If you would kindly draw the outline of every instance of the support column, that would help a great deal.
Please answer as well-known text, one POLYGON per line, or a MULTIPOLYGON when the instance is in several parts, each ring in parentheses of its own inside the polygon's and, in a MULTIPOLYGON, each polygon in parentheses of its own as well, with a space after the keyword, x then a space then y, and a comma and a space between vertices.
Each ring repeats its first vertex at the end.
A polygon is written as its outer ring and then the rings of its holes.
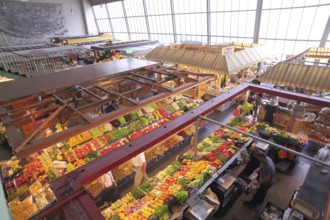
POLYGON ((207 0, 207 44, 210 45, 211 43, 211 21, 210 6, 210 0, 207 0))
POLYGON ((259 39, 260 26, 261 20, 262 10, 263 0, 258 0, 257 5, 256 11, 255 24, 254 30, 253 43, 257 44, 259 39))
POLYGON ((148 35, 148 39, 151 40, 151 39, 150 27, 149 20, 147 12, 146 2, 147 1, 143 0, 143 4, 145 17, 146 24, 148 35))
POLYGON ((122 2, 122 6, 125 19, 127 30, 128 35, 129 39, 129 41, 133 40, 131 38, 131 33, 129 27, 127 15, 124 1, 120 1, 122 2))
POLYGON ((104 7, 106 7, 106 10, 109 22, 111 30, 113 36, 112 37, 114 36, 114 31, 112 23, 110 16, 110 14, 107 6, 105 3, 104 7))
POLYGON ((325 47, 330 31, 330 16, 329 14, 328 20, 323 33, 319 46, 320 47, 325 47))
POLYGON ((170 0, 171 8, 172 22, 173 30, 174 42, 177 43, 177 35, 176 28, 175 24, 176 24, 175 20, 174 11, 174 7, 173 0, 170 0))

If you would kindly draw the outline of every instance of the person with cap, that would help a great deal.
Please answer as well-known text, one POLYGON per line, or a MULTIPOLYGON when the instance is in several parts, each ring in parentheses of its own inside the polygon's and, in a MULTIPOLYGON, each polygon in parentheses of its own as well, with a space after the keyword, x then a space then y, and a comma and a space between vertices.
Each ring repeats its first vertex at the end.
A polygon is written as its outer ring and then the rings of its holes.
POLYGON ((265 110, 266 112, 264 117, 264 121, 270 124, 271 125, 273 125, 274 116, 274 112, 275 114, 277 110, 277 105, 275 100, 273 99, 271 99, 268 105, 265 106, 265 110))
POLYGON ((259 173, 259 179, 256 184, 260 186, 259 187, 251 201, 246 201, 242 204, 246 205, 251 206, 256 206, 262 204, 266 196, 267 192, 274 182, 275 171, 275 167, 274 163, 271 158, 267 157, 265 153, 261 152, 257 152, 256 154, 256 158, 260 161, 260 167, 258 168, 253 172, 258 173, 259 173))
POLYGON ((146 171, 146 161, 144 152, 141 153, 137 155, 138 156, 133 157, 131 161, 132 161, 133 169, 135 172, 136 173, 134 179, 134 187, 138 187, 141 185, 142 181, 147 179, 148 177, 146 171))

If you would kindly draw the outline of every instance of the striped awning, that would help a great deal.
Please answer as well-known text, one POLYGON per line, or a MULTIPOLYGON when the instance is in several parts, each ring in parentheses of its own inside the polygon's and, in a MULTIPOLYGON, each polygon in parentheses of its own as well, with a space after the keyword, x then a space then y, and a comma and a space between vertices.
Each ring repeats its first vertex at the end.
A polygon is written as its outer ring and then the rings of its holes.
POLYGON ((307 57, 313 58, 330 59, 330 48, 309 48, 308 52, 304 55, 307 57))
POLYGON ((227 68, 229 73, 233 72, 238 71, 247 67, 252 64, 254 64, 264 60, 272 56, 274 54, 271 52, 265 47, 252 47, 254 48, 250 48, 226 55, 227 68))
POLYGON ((146 55, 146 59, 148 59, 156 61, 172 63, 185 65, 194 67, 201 68, 223 73, 231 73, 242 69, 247 67, 252 64, 256 63, 265 59, 273 55, 264 47, 256 47, 229 54, 225 56, 218 54, 209 53, 203 52, 197 52, 189 50, 183 50, 167 47, 158 47, 146 55))
POLYGON ((273 67, 270 71, 263 74, 260 78, 262 82, 269 82, 275 84, 287 86, 302 88, 309 90, 317 91, 322 92, 330 92, 330 67, 320 66, 314 66, 301 64, 287 63, 279 63, 273 67))

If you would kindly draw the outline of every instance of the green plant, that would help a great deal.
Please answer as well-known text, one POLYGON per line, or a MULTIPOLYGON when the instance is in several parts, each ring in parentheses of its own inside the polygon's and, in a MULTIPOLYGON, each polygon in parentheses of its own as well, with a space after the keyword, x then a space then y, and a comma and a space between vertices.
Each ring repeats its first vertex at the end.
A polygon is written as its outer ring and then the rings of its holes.
POLYGON ((239 108, 241 113, 245 114, 243 115, 248 114, 252 109, 253 111, 254 105, 248 102, 245 102, 244 105, 240 106, 239 108))

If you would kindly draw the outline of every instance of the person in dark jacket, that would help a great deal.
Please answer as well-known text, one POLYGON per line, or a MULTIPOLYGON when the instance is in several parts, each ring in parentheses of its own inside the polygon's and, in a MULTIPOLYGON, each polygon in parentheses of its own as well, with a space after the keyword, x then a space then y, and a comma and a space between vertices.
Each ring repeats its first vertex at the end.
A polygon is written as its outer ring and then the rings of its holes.
POLYGON ((266 112, 264 117, 264 121, 271 125, 273 125, 274 115, 275 112, 276 114, 277 108, 276 101, 272 99, 268 105, 267 104, 265 108, 266 112))
POLYGON ((263 203, 264 199, 266 196, 267 192, 274 182, 275 172, 275 167, 274 163, 271 158, 267 157, 265 153, 261 152, 257 152, 256 156, 257 158, 261 163, 260 162, 260 167, 258 168, 253 172, 258 173, 259 173, 259 180, 255 183, 260 186, 259 187, 251 201, 248 201, 244 202, 244 205, 253 206, 259 205, 263 203))
POLYGON ((116 100, 113 100, 109 106, 107 108, 106 106, 105 113, 108 113, 116 110, 120 108, 119 107, 116 100))

